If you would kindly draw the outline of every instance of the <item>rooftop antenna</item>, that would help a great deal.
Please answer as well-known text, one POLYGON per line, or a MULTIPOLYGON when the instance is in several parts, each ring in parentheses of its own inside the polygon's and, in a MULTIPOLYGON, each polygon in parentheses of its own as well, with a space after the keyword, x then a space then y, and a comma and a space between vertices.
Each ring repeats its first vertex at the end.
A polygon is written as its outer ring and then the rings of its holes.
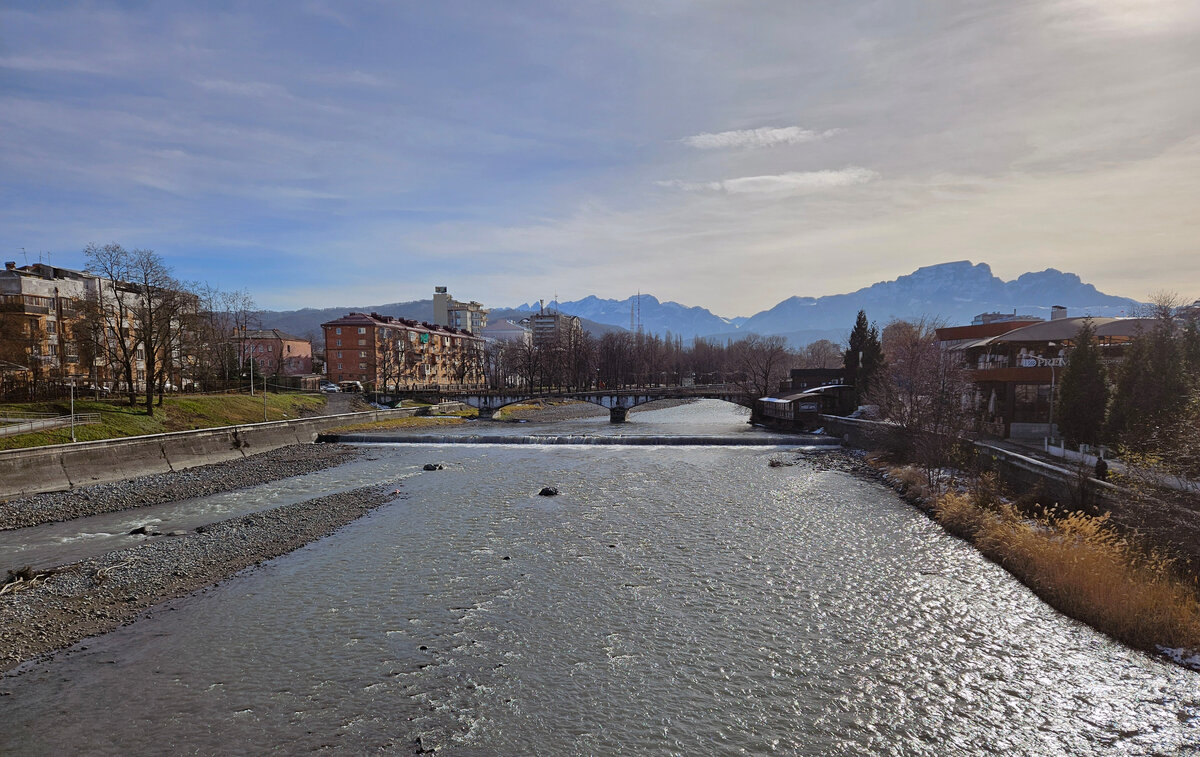
POLYGON ((19 249, 21 249, 25 265, 28 266, 28 256, 26 251, 24 247, 23 247, 19 249))

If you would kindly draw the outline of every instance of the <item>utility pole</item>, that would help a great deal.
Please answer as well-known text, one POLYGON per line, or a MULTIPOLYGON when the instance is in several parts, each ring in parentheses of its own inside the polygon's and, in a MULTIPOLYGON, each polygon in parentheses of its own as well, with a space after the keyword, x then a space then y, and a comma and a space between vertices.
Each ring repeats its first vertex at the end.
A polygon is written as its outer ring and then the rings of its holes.
POLYGON ((75 395, 74 391, 75 387, 75 380, 73 377, 70 382, 70 403, 71 425, 71 441, 72 443, 76 442, 75 423, 75 411, 74 403, 75 395))
POLYGON ((262 392, 263 400, 264 422, 268 421, 267 412, 267 378, 265 374, 263 376, 264 387, 262 392))

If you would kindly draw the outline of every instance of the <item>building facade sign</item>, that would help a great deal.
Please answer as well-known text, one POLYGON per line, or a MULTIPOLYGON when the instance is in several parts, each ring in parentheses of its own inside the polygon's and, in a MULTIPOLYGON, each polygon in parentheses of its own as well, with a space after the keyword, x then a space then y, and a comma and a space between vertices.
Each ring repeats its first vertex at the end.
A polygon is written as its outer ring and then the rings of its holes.
POLYGON ((1020 367, 1032 368, 1035 367, 1065 367, 1065 357, 1048 358, 1028 356, 1020 359, 1020 367))

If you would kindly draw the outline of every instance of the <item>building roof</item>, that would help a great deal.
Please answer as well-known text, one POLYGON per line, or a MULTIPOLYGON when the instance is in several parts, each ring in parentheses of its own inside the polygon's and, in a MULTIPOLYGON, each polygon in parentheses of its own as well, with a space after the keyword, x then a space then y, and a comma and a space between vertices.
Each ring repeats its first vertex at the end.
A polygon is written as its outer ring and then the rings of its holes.
POLYGON ((377 313, 368 314, 356 312, 352 312, 334 320, 320 324, 322 328, 334 326, 351 326, 370 325, 397 328, 403 328, 420 332, 441 333, 473 339, 481 338, 467 331, 448 326, 444 326, 402 318, 381 315, 377 313))
POLYGON ((1100 329, 1115 321, 1122 320, 1141 320, 1139 319, 1121 319, 1105 317, 1075 317, 1040 322, 1012 330, 991 339, 988 343, 1033 342, 1044 342, 1069 340, 1075 337, 1084 322, 1090 320, 1097 329, 1098 334, 1100 329))
POLYGON ((291 335, 278 329, 263 329, 261 330, 248 330, 245 334, 246 338, 255 339, 274 339, 305 342, 310 341, 305 338, 291 335))

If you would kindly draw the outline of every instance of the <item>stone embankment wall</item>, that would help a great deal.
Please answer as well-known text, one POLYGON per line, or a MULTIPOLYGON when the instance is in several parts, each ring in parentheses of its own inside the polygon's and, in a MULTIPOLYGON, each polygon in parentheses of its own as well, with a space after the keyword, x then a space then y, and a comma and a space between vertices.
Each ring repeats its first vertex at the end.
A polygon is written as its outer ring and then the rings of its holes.
MULTIPOLYGON (((1117 504, 1120 490, 1111 484, 1089 477, 1090 468, 1085 468, 1083 476, 1071 468, 1058 466, 977 440, 973 445, 982 468, 994 471, 999 479, 1010 491, 1037 493, 1046 504, 1054 502, 1064 505, 1101 511, 1109 504, 1117 504)), ((883 439, 895 432, 895 428, 883 422, 822 415, 825 433, 842 439, 847 445, 863 449, 881 448, 883 439)))
MULTIPOLYGON (((340 426, 429 413, 429 408, 404 408, 315 417, 162 434, 0 451, 0 500, 37 493, 63 490, 150 474, 168 472, 247 456, 295 444, 314 443, 321 432, 340 426)), ((437 408, 443 412, 465 409, 460 403, 446 403, 437 408)))

